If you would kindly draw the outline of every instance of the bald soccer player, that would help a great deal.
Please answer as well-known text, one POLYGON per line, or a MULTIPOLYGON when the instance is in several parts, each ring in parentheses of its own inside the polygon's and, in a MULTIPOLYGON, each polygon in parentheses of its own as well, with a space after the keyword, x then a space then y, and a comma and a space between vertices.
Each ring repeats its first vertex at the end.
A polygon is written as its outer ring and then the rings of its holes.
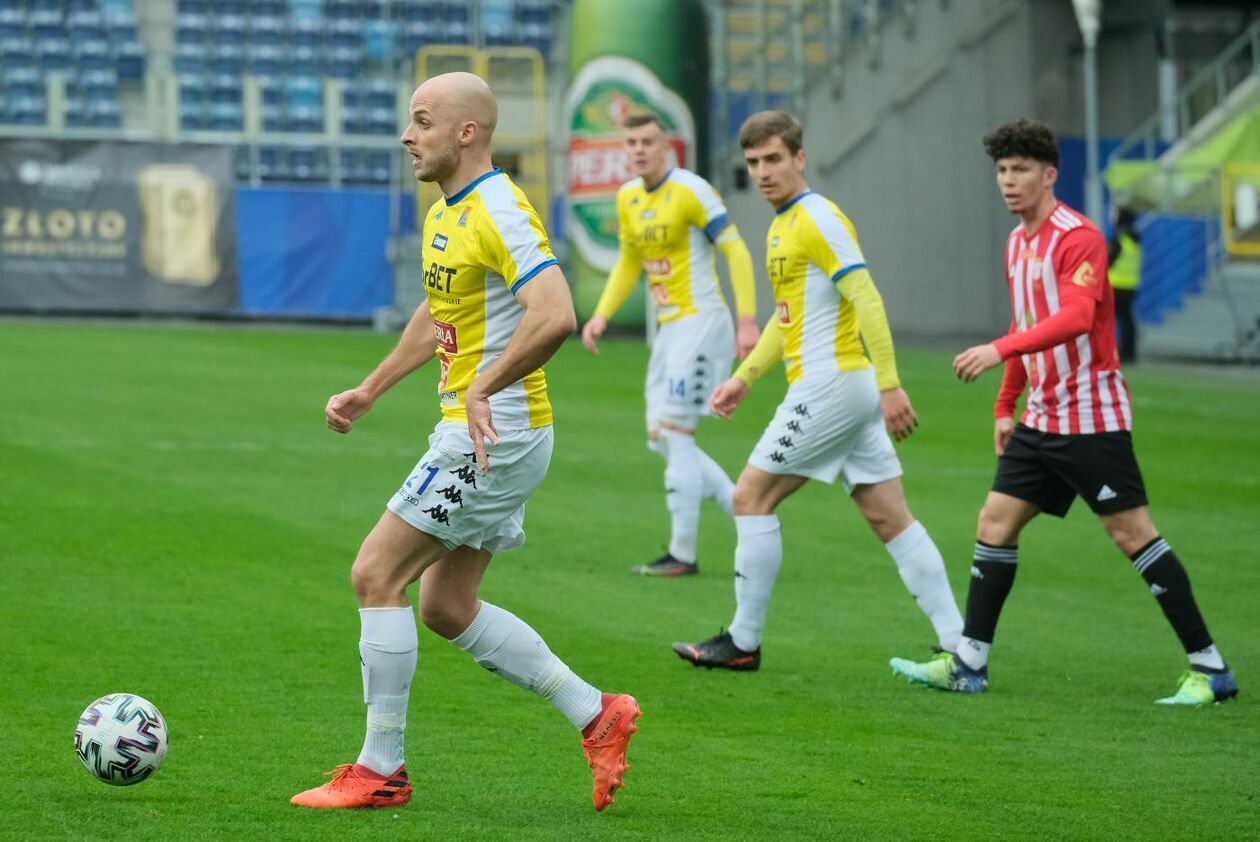
POLYGON ((437 357, 440 366, 437 390, 442 414, 425 451, 361 546, 350 573, 361 617, 360 655, 367 713, 366 739, 356 762, 338 767, 329 782, 294 796, 291 803, 312 808, 399 807, 413 793, 404 762, 404 731, 418 645, 416 618, 405 589, 419 580, 420 617, 429 628, 469 653, 482 667, 548 700, 581 732, 583 749, 594 777, 594 805, 598 811, 609 805, 626 769, 626 749, 640 711, 632 695, 600 693, 555 656, 534 629, 508 611, 478 599, 478 588, 493 554, 523 544, 524 503, 547 472, 553 446, 552 415, 542 365, 574 330, 576 322, 568 285, 553 256, 539 216, 520 189, 490 161, 498 105, 487 83, 469 73, 450 73, 428 79, 411 95, 409 123, 401 138, 419 181, 437 183, 444 194, 424 217, 422 261, 426 295, 393 350, 358 387, 331 396, 325 410, 327 427, 345 435, 388 388, 437 357))

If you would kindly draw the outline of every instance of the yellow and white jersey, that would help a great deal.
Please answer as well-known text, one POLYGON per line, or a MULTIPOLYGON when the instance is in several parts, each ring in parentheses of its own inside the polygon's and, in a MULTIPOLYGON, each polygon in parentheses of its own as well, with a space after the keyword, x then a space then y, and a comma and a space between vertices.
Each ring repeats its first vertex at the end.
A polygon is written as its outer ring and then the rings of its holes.
POLYGON ((719 285, 714 256, 714 243, 730 224, 725 206, 715 189, 701 177, 686 169, 673 168, 655 185, 647 186, 640 177, 626 183, 619 190, 616 199, 622 256, 642 266, 658 309, 658 322, 663 324, 703 311, 726 310, 726 304, 719 285))
MULTIPOLYGON (((465 392, 477 375, 504 351, 524 312, 514 293, 541 271, 556 264, 542 222, 522 191, 498 167, 474 180, 457 194, 436 201, 426 214, 422 236, 422 262, 425 291, 431 308, 441 370, 438 389, 443 418, 466 423, 465 392)), ((534 428, 550 424, 553 416, 541 367, 489 398, 494 420, 499 429, 534 428)))
POLYGON ((853 305, 841 296, 836 283, 849 272, 866 267, 853 225, 834 203, 810 190, 798 196, 778 210, 767 234, 767 269, 773 288, 783 341, 788 383, 794 383, 805 377, 864 369, 870 366, 861 343, 853 305))

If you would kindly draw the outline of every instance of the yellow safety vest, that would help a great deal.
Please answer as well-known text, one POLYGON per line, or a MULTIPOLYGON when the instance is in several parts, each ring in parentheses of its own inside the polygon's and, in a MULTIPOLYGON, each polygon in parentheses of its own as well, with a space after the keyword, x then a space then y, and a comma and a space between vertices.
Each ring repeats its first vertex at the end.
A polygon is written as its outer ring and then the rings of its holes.
POLYGON ((1134 290, 1139 286, 1141 278, 1141 245, 1130 236, 1121 234, 1120 237, 1121 251, 1115 262, 1109 267, 1108 274, 1111 286, 1115 289, 1128 290, 1134 290))

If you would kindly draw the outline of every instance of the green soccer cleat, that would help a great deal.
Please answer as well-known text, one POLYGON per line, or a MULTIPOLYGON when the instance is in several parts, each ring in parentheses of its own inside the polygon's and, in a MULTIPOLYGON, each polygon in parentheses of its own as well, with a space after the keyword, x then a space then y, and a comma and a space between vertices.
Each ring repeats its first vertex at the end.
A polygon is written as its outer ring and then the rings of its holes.
POLYGON ((1173 696, 1159 699, 1155 703, 1166 705, 1205 706, 1225 701, 1238 695, 1238 688, 1233 673, 1228 668, 1217 671, 1211 671, 1198 667, 1192 667, 1181 674, 1177 691, 1173 696))
POLYGON ((973 694, 985 692, 988 686, 987 675, 987 665, 979 670, 973 670, 951 652, 940 652, 927 661, 919 663, 899 658, 892 658, 889 663, 894 675, 905 677, 909 683, 946 691, 973 694))

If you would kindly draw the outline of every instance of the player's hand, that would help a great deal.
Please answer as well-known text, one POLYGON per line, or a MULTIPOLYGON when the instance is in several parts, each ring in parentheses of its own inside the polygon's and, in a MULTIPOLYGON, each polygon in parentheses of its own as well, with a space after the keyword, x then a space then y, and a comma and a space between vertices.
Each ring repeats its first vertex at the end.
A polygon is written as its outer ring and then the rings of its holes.
POLYGON ((709 405, 713 413, 719 417, 729 419, 737 407, 748 393, 749 387, 742 379, 731 377, 720 385, 710 396, 709 405))
POLYGON ((582 330, 581 339, 584 346, 590 353, 598 355, 599 351, 597 341, 604 333, 607 327, 607 319, 599 315, 594 315, 584 326, 582 330))
POLYGON ((1001 457, 1013 432, 1015 427, 1015 423, 1012 417, 996 418, 994 432, 994 442, 996 454, 1001 457))
POLYGON ((482 474, 487 474, 489 467, 486 446, 486 439, 496 446, 500 442, 492 420, 489 397, 480 393, 475 382, 466 392, 466 407, 468 432, 473 445, 477 467, 482 474))
POLYGON ((353 422, 368 412, 374 403, 374 399, 365 389, 357 388, 338 393, 329 398, 325 408, 325 417, 328 428, 338 433, 347 434, 352 428, 353 422))
POLYGON ((887 430, 896 442, 902 441, 909 437, 918 424, 917 416, 905 391, 898 387, 881 392, 880 398, 881 408, 885 421, 887 430))
POLYGON ((953 365, 954 374, 961 380, 968 383, 975 380, 986 371, 1002 363, 1001 355, 992 343, 970 347, 955 357, 953 365))
POLYGON ((737 321, 736 344, 736 351, 738 359, 743 360, 753 349, 756 345, 760 336, 760 328, 754 316, 740 316, 737 321))

